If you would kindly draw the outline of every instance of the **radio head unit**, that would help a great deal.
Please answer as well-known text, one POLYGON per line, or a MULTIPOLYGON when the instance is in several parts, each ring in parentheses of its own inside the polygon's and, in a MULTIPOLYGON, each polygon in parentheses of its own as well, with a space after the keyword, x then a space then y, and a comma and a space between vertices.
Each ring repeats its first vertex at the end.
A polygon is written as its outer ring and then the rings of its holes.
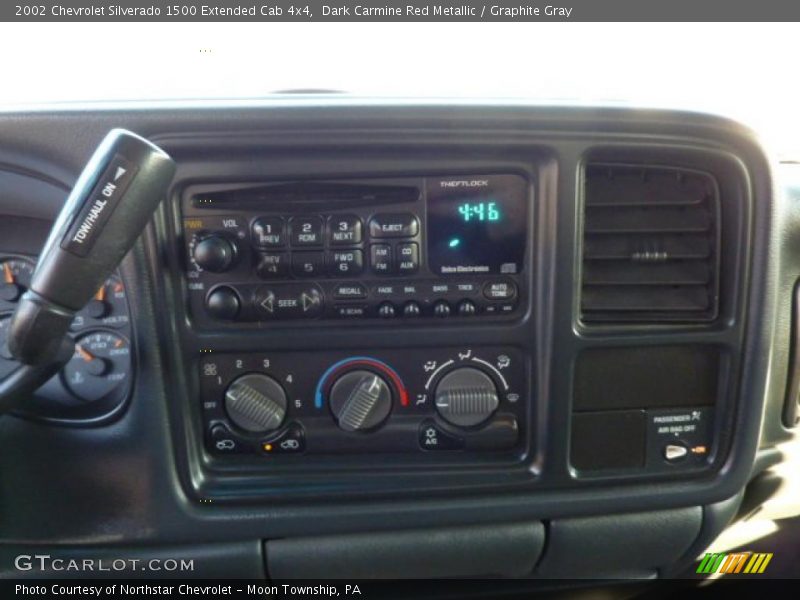
POLYGON ((184 190, 181 202, 186 273, 190 313, 197 326, 218 327, 220 323, 249 323, 294 319, 323 320, 445 318, 512 318, 527 301, 522 280, 525 272, 528 223, 531 207, 531 184, 523 175, 493 174, 355 180, 193 185, 184 190))

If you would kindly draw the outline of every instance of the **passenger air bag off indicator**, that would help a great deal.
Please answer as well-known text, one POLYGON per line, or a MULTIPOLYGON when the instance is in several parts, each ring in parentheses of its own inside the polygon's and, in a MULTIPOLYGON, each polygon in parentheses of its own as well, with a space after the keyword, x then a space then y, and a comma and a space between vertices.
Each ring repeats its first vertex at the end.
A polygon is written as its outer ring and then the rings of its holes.
POLYGON ((668 470, 677 468, 702 466, 707 463, 712 445, 714 409, 707 406, 679 409, 647 410, 647 463, 649 469, 668 470))

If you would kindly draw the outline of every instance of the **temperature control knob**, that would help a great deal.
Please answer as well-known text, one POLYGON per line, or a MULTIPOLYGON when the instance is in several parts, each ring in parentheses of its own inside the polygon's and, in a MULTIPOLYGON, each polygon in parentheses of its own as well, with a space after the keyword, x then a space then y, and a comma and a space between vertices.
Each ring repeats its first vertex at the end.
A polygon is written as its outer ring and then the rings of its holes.
POLYGON ((193 252, 193 258, 196 264, 204 270, 216 273, 226 272, 233 264, 237 254, 235 244, 221 235, 214 234, 204 238, 195 245, 193 252))
POLYGON ((343 374, 333 385, 330 392, 330 406, 340 428, 346 431, 363 431, 373 429, 382 423, 388 416, 392 408, 392 390, 384 379, 371 371, 363 370, 355 370, 343 374))
POLYGON ((251 373, 242 376, 233 381, 225 392, 225 408, 231 421, 242 429, 255 433, 265 433, 278 429, 284 420, 287 407, 287 397, 281 385, 273 378, 263 374, 251 373))
POLYGON ((454 370, 443 377, 437 386, 435 394, 435 404, 439 413, 447 422, 460 427, 472 427, 480 424, 489 419, 499 406, 499 399, 496 386, 492 379, 483 372, 477 369, 469 367, 462 367, 454 370))

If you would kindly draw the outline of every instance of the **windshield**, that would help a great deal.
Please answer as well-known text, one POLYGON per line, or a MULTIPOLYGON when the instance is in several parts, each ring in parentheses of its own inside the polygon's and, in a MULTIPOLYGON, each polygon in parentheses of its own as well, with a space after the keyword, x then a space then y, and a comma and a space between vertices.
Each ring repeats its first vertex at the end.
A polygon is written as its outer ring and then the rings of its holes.
POLYGON ((717 113, 738 119, 756 129, 772 149, 784 156, 800 156, 800 79, 797 67, 796 24, 629 23, 625 24, 561 23, 306 23, 290 24, 244 23, 150 23, 145 26, 135 23, 0 23, 0 108, 24 108, 43 103, 263 98, 282 91, 334 91, 360 97, 528 100, 538 102, 626 104, 637 106, 683 108, 717 113))

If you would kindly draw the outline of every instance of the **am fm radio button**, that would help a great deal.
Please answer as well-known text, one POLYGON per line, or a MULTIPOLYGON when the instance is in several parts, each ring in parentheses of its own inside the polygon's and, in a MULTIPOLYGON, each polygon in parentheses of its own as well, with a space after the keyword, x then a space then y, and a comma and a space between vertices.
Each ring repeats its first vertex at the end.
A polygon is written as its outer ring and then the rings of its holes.
POLYGON ((392 247, 388 244, 373 244, 370 248, 370 262, 372 271, 377 274, 382 275, 391 274, 393 271, 393 254, 392 247))

